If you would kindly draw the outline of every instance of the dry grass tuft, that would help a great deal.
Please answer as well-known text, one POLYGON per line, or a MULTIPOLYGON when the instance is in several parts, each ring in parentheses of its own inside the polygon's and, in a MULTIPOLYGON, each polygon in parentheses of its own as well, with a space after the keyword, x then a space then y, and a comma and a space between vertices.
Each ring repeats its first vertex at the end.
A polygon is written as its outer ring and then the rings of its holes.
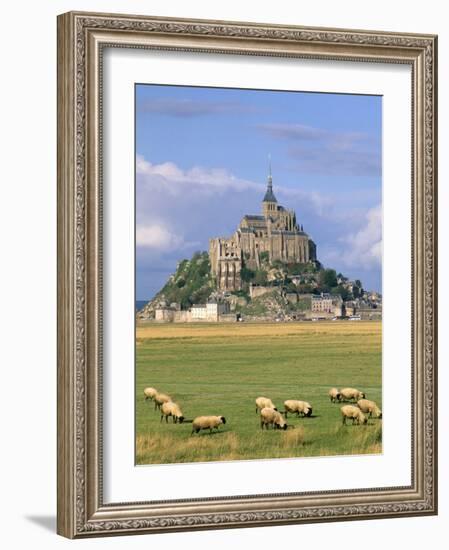
POLYGON ((286 448, 291 448, 304 445, 304 427, 300 425, 293 429, 289 429, 282 434, 280 443, 281 447, 286 448))
POLYGON ((177 440, 171 435, 158 434, 142 435, 138 436, 136 440, 136 454, 139 464, 154 463, 166 463, 198 461, 208 461, 214 456, 220 456, 222 460, 232 460, 240 457, 240 443, 238 435, 234 433, 223 433, 218 432, 212 434, 206 433, 199 435, 194 435, 185 440, 177 440))

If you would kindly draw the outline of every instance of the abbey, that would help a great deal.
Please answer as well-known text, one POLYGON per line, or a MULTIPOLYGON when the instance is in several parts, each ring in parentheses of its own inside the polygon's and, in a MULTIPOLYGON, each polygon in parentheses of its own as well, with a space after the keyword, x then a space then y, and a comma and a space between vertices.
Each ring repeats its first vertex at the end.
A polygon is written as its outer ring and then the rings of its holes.
POLYGON ((270 168, 267 184, 267 189, 262 202, 262 215, 245 215, 234 234, 229 238, 214 238, 209 241, 209 253, 212 274, 216 277, 217 289, 234 291, 242 289, 241 270, 243 266, 253 270, 258 269, 261 264, 261 253, 268 257, 270 263, 277 260, 287 263, 307 263, 316 260, 316 245, 304 231, 303 226, 298 225, 295 212, 279 205, 273 191, 271 168, 270 168))

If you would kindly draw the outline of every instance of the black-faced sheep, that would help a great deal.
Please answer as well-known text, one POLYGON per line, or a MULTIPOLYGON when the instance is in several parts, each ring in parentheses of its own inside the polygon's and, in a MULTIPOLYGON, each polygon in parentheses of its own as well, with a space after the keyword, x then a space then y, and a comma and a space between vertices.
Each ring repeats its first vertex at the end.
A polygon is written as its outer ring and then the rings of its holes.
POLYGON ((350 401, 352 400, 356 402, 357 401, 366 397, 366 394, 354 388, 345 388, 340 390, 340 393, 343 401, 350 401))
POLYGON ((375 402, 370 400, 364 399, 362 399, 357 402, 357 405, 363 413, 368 414, 370 418, 373 416, 377 418, 382 418, 382 413, 381 411, 375 402))
POLYGON ((265 426, 267 430, 270 425, 275 428, 282 429, 287 429, 287 423, 285 419, 281 413, 272 408, 267 407, 262 409, 260 414, 261 428, 262 430, 265 426))
POLYGON ((144 389, 144 392, 145 400, 149 399, 153 400, 156 395, 158 392, 155 388, 149 387, 148 387, 144 389))
POLYGON ((312 413, 312 408, 310 403, 304 401, 296 400, 287 400, 284 402, 285 414, 286 419, 289 413, 296 413, 296 417, 297 416, 301 415, 305 417, 310 417, 312 413))
POLYGON ((164 415, 167 423, 168 421, 168 417, 172 417, 174 423, 181 423, 184 421, 184 417, 179 405, 173 402, 169 401, 170 402, 164 402, 161 407, 161 423, 164 415))
POLYGON ((198 433, 200 430, 209 429, 212 434, 212 429, 216 429, 218 431, 220 424, 226 424, 226 420, 224 416, 199 416, 194 419, 192 423, 192 433, 198 433))
POLYGON ((353 405, 345 405, 341 407, 341 412, 344 425, 347 419, 352 419, 352 424, 366 424, 368 419, 358 407, 353 405))
POLYGON ((340 392, 337 388, 331 388, 328 393, 329 397, 331 402, 336 402, 341 400, 342 396, 340 392))
POLYGON ((154 396, 155 410, 158 409, 160 410, 162 404, 167 402, 172 401, 169 395, 163 394, 158 393, 154 396))
POLYGON ((276 410, 278 410, 277 409, 271 400, 271 399, 264 397, 258 397, 255 402, 256 402, 256 413, 257 413, 264 408, 270 408, 276 410))

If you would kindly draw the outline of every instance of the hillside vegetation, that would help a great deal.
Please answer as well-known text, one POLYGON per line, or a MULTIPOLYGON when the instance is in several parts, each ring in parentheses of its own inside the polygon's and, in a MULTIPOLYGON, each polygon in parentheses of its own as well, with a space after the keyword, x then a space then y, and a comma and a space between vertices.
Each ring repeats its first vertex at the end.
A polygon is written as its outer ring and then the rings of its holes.
MULTIPOLYGON (((310 309, 311 305, 310 295, 324 292, 340 297, 346 301, 360 296, 363 292, 361 281, 356 281, 350 285, 348 279, 333 269, 324 268, 319 262, 302 264, 298 263, 286 263, 279 261, 270 262, 267 253, 261 253, 259 269, 253 270, 245 266, 241 269, 242 290, 231 292, 226 299, 231 301, 231 310, 252 317, 273 316, 273 313, 283 316, 310 309), (250 284, 257 286, 270 287, 265 295, 250 299, 250 284), (289 294, 297 297, 296 301, 285 297, 289 294)), ((182 309, 188 309, 194 304, 205 303, 216 289, 216 282, 211 273, 209 254, 203 251, 195 253, 190 260, 184 259, 179 263, 174 274, 170 276, 165 285, 138 314, 141 319, 154 317, 154 311, 159 303, 164 302, 169 305, 173 303, 179 304, 182 309)))
POLYGON ((199 303, 205 303, 214 289, 215 285, 211 275, 209 256, 207 252, 196 252, 189 261, 187 258, 179 262, 175 273, 169 277, 168 281, 164 286, 144 308, 141 313, 150 316, 159 302, 174 303, 180 304, 182 309, 188 309, 192 304, 199 303))

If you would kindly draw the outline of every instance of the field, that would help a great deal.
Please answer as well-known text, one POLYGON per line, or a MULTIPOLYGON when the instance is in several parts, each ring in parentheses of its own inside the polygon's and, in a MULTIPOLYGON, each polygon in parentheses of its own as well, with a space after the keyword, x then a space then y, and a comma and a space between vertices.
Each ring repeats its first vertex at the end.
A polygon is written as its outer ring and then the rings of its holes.
POLYGON ((368 397, 382 406, 381 377, 381 322, 319 322, 315 323, 239 324, 138 324, 136 336, 136 464, 165 463, 376 453, 382 452, 381 420, 371 419, 367 425, 342 425, 340 405, 330 403, 327 393, 329 388, 351 386, 365 391, 368 397), (227 422, 217 433, 202 432, 198 435, 191 435, 191 423, 177 424, 162 422, 151 400, 144 401, 143 391, 148 385, 170 395, 180 405, 187 421, 200 415, 224 415, 227 422), (293 427, 286 430, 261 430, 254 402, 257 396, 269 396, 281 411, 285 399, 300 399, 310 401, 314 414, 309 418, 288 417, 288 423, 293 427))

